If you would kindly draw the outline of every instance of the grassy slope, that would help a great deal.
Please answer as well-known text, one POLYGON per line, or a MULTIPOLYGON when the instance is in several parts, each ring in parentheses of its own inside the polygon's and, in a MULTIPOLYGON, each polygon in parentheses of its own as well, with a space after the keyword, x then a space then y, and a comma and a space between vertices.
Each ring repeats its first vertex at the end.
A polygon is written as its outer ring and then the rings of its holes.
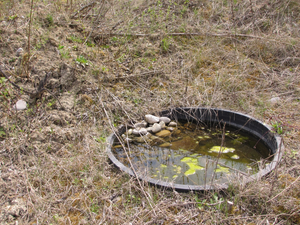
POLYGON ((299 223, 299 132, 300 126, 299 101, 300 97, 299 58, 300 5, 297 0, 255 1, 223 1, 219 0, 187 1, 174 0, 151 3, 142 0, 99 2, 93 7, 82 9, 88 2, 70 1, 45 1, 34 1, 30 41, 31 57, 28 63, 26 56, 28 40, 30 1, 1 1, 0 36, 1 67, 19 86, 33 90, 46 73, 52 71, 45 87, 50 91, 35 99, 16 89, 6 80, 1 78, 0 91, 0 125, 2 130, 0 142, 1 173, 0 190, 0 220, 2 224, 56 223, 89 224, 103 223, 112 224, 242 224, 277 223, 288 224, 299 223), (154 113, 162 109, 176 106, 202 106, 224 108, 244 112, 272 125, 284 138, 286 149, 284 160, 276 171, 263 179, 245 186, 235 182, 226 193, 180 193, 155 188, 138 182, 114 169, 108 162, 104 149, 105 138, 111 131, 112 127, 139 119, 146 113, 154 113), (19 98, 25 99, 29 104, 28 110, 17 113, 10 109, 19 98), (21 46, 24 50, 23 56, 17 57, 16 52, 21 46), (275 105, 269 101, 274 97, 281 97, 275 105), (27 65, 29 69, 29 79, 26 72, 27 65))

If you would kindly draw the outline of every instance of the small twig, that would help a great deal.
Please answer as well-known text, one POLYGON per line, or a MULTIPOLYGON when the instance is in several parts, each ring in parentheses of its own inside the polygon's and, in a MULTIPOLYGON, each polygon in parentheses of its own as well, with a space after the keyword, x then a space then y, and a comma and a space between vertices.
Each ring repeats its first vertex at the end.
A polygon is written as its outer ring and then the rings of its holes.
POLYGON ((1 68, 0 68, 0 72, 3 76, 4 74, 4 76, 13 86, 19 90, 24 92, 30 95, 35 95, 36 93, 30 91, 22 88, 16 84, 12 81, 10 79, 4 72, 4 71, 1 70, 1 68))
POLYGON ((93 27, 86 39, 84 43, 82 44, 86 44, 86 43, 95 29, 96 28, 96 24, 97 24, 101 16, 105 15, 106 14, 102 13, 102 10, 104 6, 105 2, 105 0, 102 0, 102 3, 100 7, 98 12, 97 17, 93 25, 93 27))
MULTIPOLYGON (((224 145, 225 139, 225 127, 226 123, 224 123, 222 135, 222 139, 220 148, 217 159, 215 162, 216 162, 216 166, 215 169, 217 169, 218 162, 220 157, 222 153, 222 149, 224 145)), ((212 176, 211 185, 212 186, 213 186, 213 182, 215 175, 216 171, 214 169, 214 172, 212 176)))
POLYGON ((289 45, 292 45, 295 47, 300 48, 300 46, 293 45, 294 44, 280 41, 273 39, 268 38, 270 37, 264 37, 251 35, 241 34, 222 33, 218 34, 214 33, 165 33, 145 34, 137 34, 119 33, 102 33, 97 36, 113 37, 114 36, 124 36, 143 37, 153 37, 153 38, 157 37, 176 36, 187 36, 185 37, 194 36, 203 36, 222 37, 231 37, 229 38, 240 37, 245 38, 260 39, 281 43, 289 45))
POLYGON ((27 78, 29 78, 29 66, 31 53, 30 50, 30 44, 31 30, 32 18, 33 4, 33 0, 31 0, 30 13, 29 25, 28 38, 28 61, 26 63, 28 64, 26 65, 27 69, 26 67, 27 78))
POLYGON ((138 77, 153 75, 160 74, 164 72, 159 70, 158 71, 154 70, 154 71, 145 72, 140 74, 135 74, 126 76, 118 77, 117 76, 116 80, 127 79, 138 77))

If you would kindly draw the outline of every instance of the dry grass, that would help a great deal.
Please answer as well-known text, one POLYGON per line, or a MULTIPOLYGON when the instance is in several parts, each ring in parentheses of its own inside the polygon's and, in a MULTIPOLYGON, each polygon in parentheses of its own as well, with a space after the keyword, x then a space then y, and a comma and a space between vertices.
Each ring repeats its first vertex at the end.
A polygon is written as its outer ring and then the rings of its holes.
POLYGON ((258 1, 254 0, 236 1, 224 1, 220 0, 204 1, 163 0, 152 3, 144 0, 120 1, 98 1, 91 7, 86 7, 90 1, 34 1, 30 40, 31 40, 30 59, 26 58, 30 7, 30 1, 0 1, 0 66, 16 84, 27 90, 35 90, 47 72, 52 72, 46 83, 47 91, 34 98, 16 89, 2 76, 0 86, 0 224, 106 224, 300 224, 299 159, 300 105, 299 50, 300 4, 295 0, 258 1), (112 128, 139 119, 146 113, 153 113, 175 106, 202 106, 222 108, 244 112, 272 125, 283 136, 286 149, 283 160, 278 168, 267 177, 244 186, 237 182, 232 184, 228 190, 203 193, 194 192, 178 193, 174 190, 166 190, 140 183, 133 178, 121 173, 110 164, 105 153, 105 138, 112 132, 112 128), (29 103, 28 110, 16 112, 11 108, 20 97, 29 103), (24 48, 24 57, 15 55, 18 48, 24 48), (281 97, 275 105, 269 101, 274 97, 281 97), (26 78, 25 67, 29 66, 30 78, 26 78))

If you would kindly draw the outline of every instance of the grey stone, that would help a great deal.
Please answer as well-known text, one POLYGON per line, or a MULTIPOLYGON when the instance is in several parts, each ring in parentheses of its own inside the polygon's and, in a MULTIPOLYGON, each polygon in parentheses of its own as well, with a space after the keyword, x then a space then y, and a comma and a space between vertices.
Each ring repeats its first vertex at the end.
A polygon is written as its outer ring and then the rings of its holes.
POLYGON ((142 135, 146 135, 148 132, 146 128, 141 128, 139 131, 140 134, 142 135))
POLYGON ((171 119, 167 117, 160 117, 159 120, 165 122, 163 123, 167 124, 171 122, 171 119))
POLYGON ((280 97, 274 97, 270 99, 271 104, 275 104, 279 102, 280 101, 280 97))
POLYGON ((159 124, 160 125, 162 129, 166 127, 165 122, 164 121, 160 121, 159 124))
POLYGON ((154 116, 149 114, 148 114, 146 115, 145 116, 145 121, 151 124, 158 123, 159 121, 159 117, 154 116))
POLYGON ((152 131, 153 127, 148 127, 145 129, 149 132, 154 132, 152 131))
POLYGON ((16 55, 17 57, 22 56, 23 52, 23 50, 24 49, 20 48, 16 51, 16 55))
POLYGON ((145 128, 147 126, 147 122, 145 121, 144 121, 134 124, 134 127, 137 128, 145 128))
POLYGON ((157 132, 161 131, 162 128, 160 124, 156 123, 154 123, 152 127, 152 131, 153 133, 157 133, 157 132))
POLYGON ((22 110, 26 109, 27 105, 27 103, 23 100, 18 100, 14 106, 12 107, 17 110, 22 110))
POLYGON ((168 126, 172 127, 176 127, 177 125, 177 123, 173 121, 171 122, 170 122, 168 126))
POLYGON ((133 129, 132 132, 132 134, 137 136, 138 134, 139 136, 139 130, 137 129, 133 129))

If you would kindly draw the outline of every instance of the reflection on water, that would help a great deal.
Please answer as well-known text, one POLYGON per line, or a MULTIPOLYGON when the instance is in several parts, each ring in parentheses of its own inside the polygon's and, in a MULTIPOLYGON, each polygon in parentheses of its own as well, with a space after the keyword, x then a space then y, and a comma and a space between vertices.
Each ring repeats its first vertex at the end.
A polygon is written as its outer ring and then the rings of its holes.
MULTIPOLYGON (((219 131, 203 128, 194 130, 182 129, 180 133, 167 138, 166 142, 169 143, 161 145, 170 147, 150 146, 143 143, 131 144, 126 149, 132 164, 138 174, 145 175, 152 178, 176 183, 177 184, 204 185, 211 183, 213 178, 214 184, 227 182, 229 177, 240 173, 252 175, 257 169, 257 162, 267 157, 269 153, 269 149, 256 138, 240 131, 230 130, 225 131, 224 135, 219 131), (222 142, 222 135, 224 138, 222 142)), ((122 162, 125 166, 130 167, 130 163, 125 153, 123 148, 116 146, 113 151, 117 159, 122 162)))

